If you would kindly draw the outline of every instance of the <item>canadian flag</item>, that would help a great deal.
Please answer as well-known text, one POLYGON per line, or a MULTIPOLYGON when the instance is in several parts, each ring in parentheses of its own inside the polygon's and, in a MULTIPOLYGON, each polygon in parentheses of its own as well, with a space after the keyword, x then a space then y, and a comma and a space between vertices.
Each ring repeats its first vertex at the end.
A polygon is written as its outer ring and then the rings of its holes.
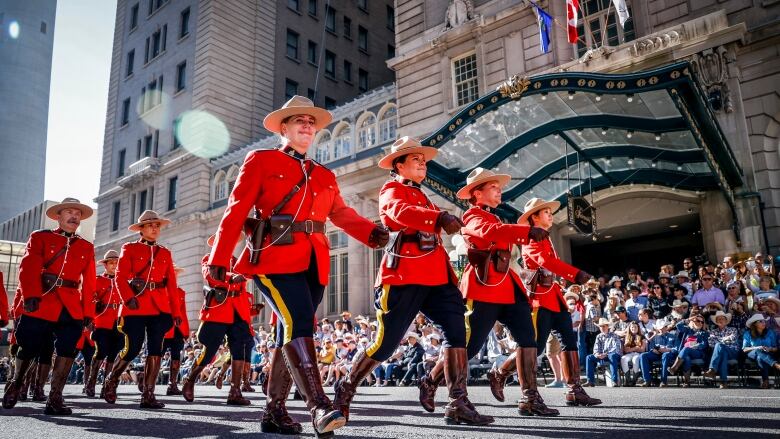
POLYGON ((577 42, 578 37, 577 24, 578 19, 577 12, 579 8, 578 0, 567 0, 567 18, 568 38, 568 42, 573 44, 577 42))

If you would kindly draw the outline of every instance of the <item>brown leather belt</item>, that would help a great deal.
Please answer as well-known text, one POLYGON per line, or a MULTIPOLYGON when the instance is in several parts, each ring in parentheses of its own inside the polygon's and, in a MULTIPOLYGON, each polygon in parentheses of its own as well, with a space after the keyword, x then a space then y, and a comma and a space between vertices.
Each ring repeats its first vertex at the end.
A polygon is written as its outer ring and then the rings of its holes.
POLYGON ((106 305, 106 308, 117 309, 119 308, 120 304, 110 304, 106 305))
POLYGON ((41 276, 46 276, 57 279, 54 282, 54 287, 78 288, 80 284, 79 282, 65 279, 57 277, 57 275, 53 273, 44 272, 41 276))
POLYGON ((325 223, 320 221, 306 220, 304 221, 294 222, 290 228, 290 232, 302 232, 307 234, 320 233, 325 233, 325 223))
POLYGON ((156 282, 151 281, 146 284, 146 288, 144 290, 148 291, 165 288, 167 284, 167 279, 163 279, 162 281, 156 282))
POLYGON ((239 297, 242 295, 242 291, 228 291, 227 296, 230 297, 239 297))

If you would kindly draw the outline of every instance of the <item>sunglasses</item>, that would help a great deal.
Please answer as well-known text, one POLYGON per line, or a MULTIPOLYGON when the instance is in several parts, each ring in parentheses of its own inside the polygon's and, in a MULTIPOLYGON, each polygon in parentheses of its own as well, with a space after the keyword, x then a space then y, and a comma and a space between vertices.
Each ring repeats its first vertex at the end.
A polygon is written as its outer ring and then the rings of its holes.
POLYGON ((705 320, 695 319, 694 319, 693 322, 698 323, 702 323, 703 325, 704 321, 705 320))
POLYGON ((661 289, 661 286, 654 286, 653 289, 661 289))

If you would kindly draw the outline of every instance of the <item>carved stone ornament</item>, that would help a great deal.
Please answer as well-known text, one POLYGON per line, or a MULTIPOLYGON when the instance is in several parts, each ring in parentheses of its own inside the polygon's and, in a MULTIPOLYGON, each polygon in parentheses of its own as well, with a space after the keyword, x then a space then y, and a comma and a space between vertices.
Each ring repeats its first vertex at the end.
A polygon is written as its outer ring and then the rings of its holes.
POLYGON ((506 81, 501 84, 497 89, 504 98, 508 96, 514 99, 519 99, 528 88, 530 85, 530 81, 527 76, 520 77, 519 75, 513 75, 506 81))
POLYGON ((728 77, 727 54, 727 49, 723 46, 719 46, 693 55, 691 58, 691 67, 699 82, 705 89, 711 107, 716 113, 723 109, 727 113, 733 112, 733 104, 727 82, 728 77))
POLYGON ((472 0, 451 0, 446 12, 444 30, 455 28, 465 23, 474 18, 474 6, 472 0))
POLYGON ((673 30, 671 31, 655 35, 635 41, 630 50, 633 57, 643 56, 651 53, 680 43, 683 39, 679 31, 673 30))

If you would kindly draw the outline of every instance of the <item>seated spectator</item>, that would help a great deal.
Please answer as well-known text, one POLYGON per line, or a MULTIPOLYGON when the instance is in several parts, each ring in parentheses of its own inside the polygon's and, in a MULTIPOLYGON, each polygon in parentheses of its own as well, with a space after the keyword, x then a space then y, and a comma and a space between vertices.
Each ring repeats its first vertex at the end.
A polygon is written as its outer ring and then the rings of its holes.
POLYGON ((570 287, 568 292, 564 295, 564 299, 567 303, 567 307, 571 316, 572 324, 572 328, 577 337, 577 344, 579 355, 580 365, 581 369, 585 364, 585 359, 589 351, 587 349, 587 333, 585 327, 585 307, 582 301, 582 296, 579 292, 580 288, 573 288, 580 286, 575 284, 570 287))
POLYGON ((735 328, 728 326, 732 318, 731 314, 719 310, 716 314, 710 317, 711 321, 715 324, 715 328, 710 330, 708 342, 709 346, 713 349, 713 353, 708 370, 703 373, 704 376, 714 379, 719 374, 721 382, 719 386, 722 389, 727 388, 728 368, 728 361, 737 359, 739 344, 739 337, 738 332, 735 328))
POLYGON ((597 336, 600 332, 598 325, 598 321, 602 317, 601 304, 597 295, 595 294, 588 295, 588 300, 586 306, 585 323, 587 350, 587 352, 592 352, 595 341, 597 336))
POLYGON ((653 320, 666 317, 671 311, 670 305, 663 295, 663 285, 655 284, 649 290, 647 298, 647 305, 646 309, 649 309, 652 313, 651 317, 653 320))
POLYGON ((622 305, 621 292, 616 289, 611 289, 603 312, 603 317, 612 322, 616 321, 618 319, 617 312, 617 308, 622 305))
POLYGON ((644 381, 642 387, 650 387, 652 383, 651 371, 652 363, 659 361, 661 362, 661 381, 660 386, 664 388, 667 384, 667 366, 674 362, 677 355, 676 349, 677 343, 677 332, 674 326, 670 324, 666 319, 658 319, 655 324, 655 336, 648 343, 650 347, 650 351, 640 354, 640 367, 644 381))
POLYGON ((670 374, 674 375, 681 367, 683 371, 683 387, 690 387, 690 378, 691 360, 698 359, 704 359, 708 344, 709 334, 706 330, 705 318, 701 315, 692 315, 688 321, 682 321, 677 324, 679 342, 678 349, 678 354, 673 365, 667 369, 670 374))
POLYGON ((672 304, 672 313, 666 317, 666 321, 670 324, 675 324, 678 322, 687 318, 689 314, 689 303, 683 299, 676 299, 672 304))
POLYGON ((627 334, 628 326, 631 322, 628 316, 627 311, 625 307, 621 305, 616 308, 616 314, 617 320, 612 323, 613 330, 618 337, 623 337, 627 334))
POLYGON ((607 319, 601 318, 598 323, 601 332, 597 337, 595 345, 593 350, 593 354, 589 355, 586 360, 586 373, 588 381, 585 385, 591 387, 595 386, 595 371, 598 363, 608 362, 610 366, 610 370, 611 380, 607 379, 607 387, 613 387, 619 384, 619 366, 622 353, 622 340, 615 333, 610 331, 610 323, 607 319))
POLYGON ((750 316, 746 310, 746 303, 742 300, 737 300, 730 305, 729 311, 732 315, 732 320, 727 325, 736 329, 740 337, 745 330, 745 325, 747 321, 750 316))
POLYGON ((767 328, 775 332, 776 338, 780 341, 780 299, 773 297, 767 297, 758 302, 758 311, 764 316, 767 321, 767 328))
POLYGON ((766 298, 778 298, 778 291, 772 286, 773 280, 771 276, 767 275, 762 275, 758 283, 758 288, 753 289, 754 296, 756 300, 760 301, 766 298))
POLYGON ((750 317, 746 323, 748 330, 744 332, 742 347, 743 350, 751 360, 755 361, 761 370, 762 376, 761 389, 769 389, 768 375, 771 368, 780 370, 780 364, 772 357, 777 351, 777 340, 774 332, 767 329, 765 320, 762 314, 758 313, 750 317))
POLYGON ((324 385, 327 385, 327 379, 331 372, 331 367, 336 358, 336 348, 330 338, 325 338, 324 343, 320 351, 317 355, 321 378, 324 385))
POLYGON ((730 281, 726 286, 726 294, 724 308, 725 310, 729 310, 734 302, 738 300, 744 300, 744 286, 741 282, 735 281, 730 281))
POLYGON ((268 365, 268 361, 270 357, 269 349, 266 343, 261 342, 256 345, 251 355, 250 362, 251 375, 250 380, 253 383, 264 383, 267 377, 263 369, 268 365))
POLYGON ((433 333, 426 337, 427 341, 424 346, 424 354, 423 361, 418 366, 418 377, 424 377, 435 365, 439 358, 441 351, 441 339, 440 335, 436 333, 433 333))
POLYGON ((640 374, 640 360, 639 356, 647 350, 647 340, 641 331, 640 326, 637 322, 630 322, 628 326, 627 332, 624 338, 623 350, 623 354, 620 360, 621 367, 626 377, 625 385, 634 385, 640 374))
POLYGON ((628 320, 633 321, 637 321, 640 310, 644 309, 648 303, 648 297, 644 296, 640 296, 640 287, 636 284, 629 284, 629 298, 624 305, 627 312, 628 320))
POLYGON ((654 335, 654 330, 655 320, 652 318, 653 314, 652 310, 648 308, 643 308, 639 313, 639 318, 637 322, 640 330, 641 335, 647 340, 651 339, 654 335))
POLYGON ((692 293, 692 285, 690 277, 688 271, 682 270, 676 275, 675 280, 675 287, 680 286, 684 288, 685 296, 686 299, 689 300, 692 293))
POLYGON ((376 382, 375 386, 380 387, 388 386, 390 381, 394 379, 395 369, 398 365, 399 360, 403 356, 406 346, 405 344, 401 344, 396 349, 392 355, 378 366, 374 371, 376 378, 376 382))
POLYGON ((696 291, 691 300, 691 303, 702 308, 711 303, 716 302, 722 305, 725 304, 725 298, 722 290, 714 285, 714 277, 710 274, 705 272, 703 276, 701 277, 702 287, 696 291))
POLYGON ((420 336, 415 332, 409 332, 407 335, 407 347, 400 363, 402 368, 406 371, 399 383, 399 386, 407 386, 411 384, 412 380, 416 380, 420 378, 417 374, 418 366, 423 360, 425 351, 418 341, 420 336))

